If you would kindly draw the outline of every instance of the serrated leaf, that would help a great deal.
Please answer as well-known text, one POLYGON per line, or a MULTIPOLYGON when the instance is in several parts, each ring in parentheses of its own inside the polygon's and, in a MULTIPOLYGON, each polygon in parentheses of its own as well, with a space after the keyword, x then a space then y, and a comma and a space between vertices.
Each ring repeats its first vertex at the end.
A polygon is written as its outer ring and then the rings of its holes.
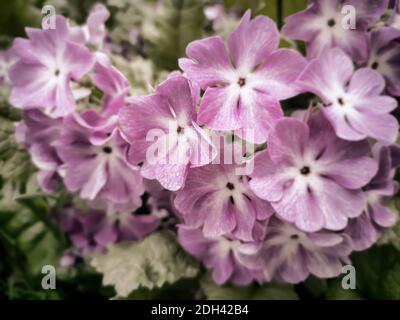
POLYGON ((147 300, 152 299, 156 300, 175 299, 194 299, 199 290, 197 278, 185 278, 178 281, 172 284, 166 284, 159 288, 147 289, 149 288, 140 288, 132 292, 125 298, 117 297, 113 299, 121 300, 147 300))
POLYGON ((7 118, 0 116, 0 175, 3 179, 14 180, 26 179, 33 170, 33 168, 29 160, 29 156, 25 150, 22 150, 15 140, 14 131, 15 133, 15 126, 13 121, 7 118))
POLYGON ((177 63, 177 59, 185 55, 185 49, 188 43, 196 39, 200 39, 202 35, 203 24, 204 20, 203 7, 202 1, 194 0, 165 0, 161 13, 151 16, 147 19, 142 27, 143 36, 148 47, 150 56, 158 66, 172 71, 178 67, 177 63))
POLYGON ((162 287, 165 283, 173 283, 182 278, 188 278, 195 277, 198 271, 198 267, 194 260, 181 249, 176 241, 176 237, 172 232, 166 231, 162 231, 153 234, 139 242, 126 243, 110 246, 107 254, 101 255, 97 255, 92 259, 91 264, 97 271, 103 273, 103 285, 113 285, 118 297, 127 297, 131 292, 140 288, 146 288, 150 289, 162 287))
POLYGON ((212 300, 297 300, 298 297, 294 290, 292 285, 271 283, 263 285, 251 285, 244 287, 229 285, 220 286, 214 283, 210 276, 206 276, 201 282, 201 287, 207 299, 212 300))
POLYGON ((33 198, 17 202, 14 199, 20 195, 20 190, 31 191, 35 188, 34 185, 35 178, 33 175, 26 185, 21 187, 21 182, 18 183, 10 181, 6 182, 0 190, 0 230, 3 236, 8 238, 10 247, 9 250, 18 252, 19 256, 23 255, 25 262, 21 271, 33 276, 40 274, 42 266, 48 264, 57 265, 59 257, 62 252, 64 245, 57 228, 51 220, 49 207, 45 205, 44 199, 33 198))

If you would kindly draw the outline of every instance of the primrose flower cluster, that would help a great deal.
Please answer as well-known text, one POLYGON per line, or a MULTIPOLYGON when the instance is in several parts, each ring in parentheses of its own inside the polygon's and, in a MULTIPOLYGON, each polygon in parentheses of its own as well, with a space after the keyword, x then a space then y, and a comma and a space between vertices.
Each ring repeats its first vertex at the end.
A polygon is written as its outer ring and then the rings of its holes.
POLYGON ((386 1, 338 0, 311 0, 305 10, 288 17, 280 33, 273 19, 263 16, 252 17, 248 10, 226 40, 216 35, 188 43, 185 56, 178 61, 181 71, 174 71, 148 95, 130 96, 130 83, 110 60, 105 23, 110 14, 103 5, 95 5, 84 26, 74 26, 64 17, 56 16, 56 29, 26 29, 27 39, 16 39, 10 51, 0 56, 8 71, 0 80, 11 88, 10 103, 24 113, 17 127, 17 140, 29 153, 38 170, 37 177, 43 192, 53 192, 62 188, 87 202, 86 211, 76 207, 65 208, 63 225, 78 253, 106 252, 108 244, 140 239, 160 228, 166 228, 164 221, 169 216, 177 225, 178 238, 182 247, 204 264, 218 284, 229 282, 242 285, 275 280, 290 283, 301 282, 311 275, 321 278, 338 277, 352 252, 364 250, 375 244, 384 231, 396 223, 397 215, 385 202, 396 194, 395 169, 400 163, 400 148, 396 143, 399 127, 398 121, 392 112, 398 107, 396 97, 400 96, 400 35, 398 3, 386 1), (292 106, 296 111, 288 115, 281 102, 306 93, 312 97, 309 104, 292 106), (288 39, 305 42, 306 57, 297 48, 278 48, 282 36, 288 39), (355 26, 345 27, 342 22, 344 5, 356 9, 355 26), (389 10, 391 16, 384 21, 380 18, 389 10))

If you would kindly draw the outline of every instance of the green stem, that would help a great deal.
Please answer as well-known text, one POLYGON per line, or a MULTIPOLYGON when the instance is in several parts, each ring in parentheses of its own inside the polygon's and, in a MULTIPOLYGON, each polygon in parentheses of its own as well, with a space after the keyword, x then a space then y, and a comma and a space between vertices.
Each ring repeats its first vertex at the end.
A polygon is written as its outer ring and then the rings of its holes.
POLYGON ((283 22, 283 0, 276 0, 277 18, 277 23, 279 30, 282 28, 283 22))

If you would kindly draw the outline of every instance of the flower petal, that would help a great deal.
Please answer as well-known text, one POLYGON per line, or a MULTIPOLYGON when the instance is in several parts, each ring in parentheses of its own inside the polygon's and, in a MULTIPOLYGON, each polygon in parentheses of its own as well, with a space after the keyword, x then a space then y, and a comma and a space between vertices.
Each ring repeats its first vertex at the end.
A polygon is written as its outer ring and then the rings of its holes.
POLYGON ((279 40, 279 32, 274 22, 270 18, 263 16, 258 16, 251 20, 251 13, 249 9, 242 18, 239 25, 231 34, 228 41, 228 44, 234 64, 239 71, 248 72, 252 70, 256 66, 264 62, 271 53, 278 48, 279 40))
POLYGON ((258 144, 264 143, 267 139, 268 135, 277 121, 283 117, 283 111, 278 101, 272 96, 252 89, 241 91, 238 109, 241 125, 245 131, 239 131, 239 136, 246 139, 250 142, 258 144), (252 130, 252 134, 249 134, 249 130, 252 130))
POLYGON ((206 124, 211 128, 215 130, 232 130, 242 128, 239 112, 240 91, 236 84, 221 88, 208 88, 203 96, 200 107, 197 120, 200 125, 206 124))
POLYGON ((354 69, 353 62, 343 51, 337 48, 327 50, 327 51, 317 59, 311 61, 300 76, 298 81, 300 86, 318 95, 326 101, 324 102, 331 102, 337 98, 337 90, 342 90, 346 82, 350 79, 354 69))
POLYGON ((279 49, 271 54, 267 59, 265 63, 259 67, 256 71, 250 74, 247 80, 252 87, 260 91, 265 92, 273 96, 278 100, 284 100, 297 95, 299 91, 294 82, 306 66, 306 62, 305 58, 295 51, 290 49, 279 49))
POLYGON ((234 209, 229 202, 225 202, 227 203, 222 204, 220 208, 214 208, 219 209, 214 212, 210 212, 205 220, 203 230, 205 237, 211 238, 216 237, 227 234, 233 231, 237 223, 235 217, 235 213, 234 209))
POLYGON ((269 136, 269 141, 268 145, 270 158, 275 163, 279 163, 283 162, 288 163, 293 163, 293 160, 302 156, 309 139, 309 128, 305 123, 295 119, 286 118, 278 121, 273 130, 269 136))
POLYGON ((159 85, 157 87, 156 91, 167 100, 169 104, 173 109, 178 119, 185 120, 185 123, 190 124, 191 120, 194 116, 195 112, 195 101, 193 101, 192 90, 190 85, 187 79, 182 76, 178 75, 169 78, 165 81, 159 85))
POLYGON ((212 86, 229 83, 236 80, 235 72, 230 62, 228 54, 225 47, 224 42, 221 37, 210 37, 208 38, 194 41, 189 44, 186 49, 186 54, 189 58, 183 58, 179 60, 179 65, 185 72, 189 78, 199 83, 203 89, 212 86))
POLYGON ((252 175, 252 179, 249 183, 250 187, 255 194, 262 199, 269 201, 279 201, 283 196, 285 190, 285 186, 293 181, 292 177, 287 173, 286 167, 280 165, 276 165, 271 159, 267 151, 264 151, 257 154, 255 158, 254 171, 252 175))
POLYGON ((369 136, 374 138, 380 141, 389 143, 390 144, 395 142, 398 134, 399 129, 399 125, 395 117, 389 114, 377 114, 366 112, 363 113, 359 112, 357 116, 349 117, 349 122, 357 131, 362 132, 369 136))

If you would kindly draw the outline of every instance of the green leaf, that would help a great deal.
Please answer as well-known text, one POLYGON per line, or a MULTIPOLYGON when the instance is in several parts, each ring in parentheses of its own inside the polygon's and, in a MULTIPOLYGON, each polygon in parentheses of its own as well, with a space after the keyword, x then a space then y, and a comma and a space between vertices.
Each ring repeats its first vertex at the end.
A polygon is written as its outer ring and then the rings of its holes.
POLYGON ((363 298, 359 290, 355 289, 343 289, 341 283, 342 279, 334 279, 329 283, 329 287, 326 293, 326 299, 333 300, 362 300, 363 298))
POLYGON ((177 59, 185 55, 185 49, 188 43, 196 39, 201 39, 204 19, 203 8, 202 1, 194 0, 165 0, 161 13, 150 16, 143 26, 143 36, 148 47, 150 56, 158 66, 172 71, 178 67, 177 63, 177 59))
MULTIPOLYGON (((400 221, 399 217, 400 207, 400 198, 398 197, 392 199, 386 203, 386 206, 393 210, 397 215, 397 222, 394 226, 390 228, 385 230, 381 238, 379 239, 378 244, 389 244, 393 245, 396 249, 400 251, 400 221)), ((397 174, 400 174, 400 170, 398 170, 397 174)))
MULTIPOLYGON (((296 1, 291 0, 289 1, 282 1, 283 3, 283 13, 284 17, 286 17, 293 14, 303 10, 306 9, 306 8, 308 4, 308 0, 294 0, 296 1)), ((277 0, 280 1, 282 0, 277 0)))
POLYGON ((400 259, 398 259, 398 261, 389 269, 384 277, 383 286, 383 290, 386 298, 389 299, 394 299, 399 300, 400 298, 400 259))
POLYGON ((327 281, 324 279, 320 279, 314 276, 310 276, 305 280, 303 284, 308 291, 314 298, 319 298, 323 297, 328 288, 327 281))
POLYGON ((371 299, 400 299, 400 254, 394 247, 387 245, 382 246, 376 246, 364 252, 357 253, 352 256, 353 264, 356 270, 356 286, 364 297, 371 299))
POLYGON ((126 243, 110 246, 107 254, 98 254, 92 259, 91 264, 97 271, 103 273, 103 284, 114 286, 118 297, 127 297, 131 292, 140 288, 146 288, 150 289, 162 287, 165 283, 173 283, 182 278, 188 278, 195 277, 198 272, 198 267, 194 260, 183 251, 179 246, 173 233, 168 231, 161 231, 155 233, 139 242, 126 243))
POLYGON ((36 179, 33 175, 25 186, 21 187, 21 183, 9 181, 4 184, 0 191, 0 230, 3 239, 10 239, 7 242, 9 250, 14 251, 26 261, 22 267, 21 273, 26 273, 31 276, 40 274, 42 266, 48 264, 57 265, 59 257, 64 247, 64 243, 59 230, 52 220, 50 214, 50 209, 46 201, 42 198, 36 198, 26 199, 22 201, 16 202, 15 198, 21 195, 21 189, 25 189, 26 193, 37 189, 36 179))
POLYGON ((195 299, 196 295, 199 290, 198 285, 198 278, 183 278, 172 284, 167 283, 160 288, 155 288, 151 289, 147 288, 140 288, 130 293, 127 298, 122 298, 118 297, 115 299, 134 300, 144 300, 153 299, 157 300, 174 299, 195 299))
POLYGON ((220 286, 214 283, 210 276, 208 276, 201 280, 201 287, 207 299, 212 300, 296 300, 298 297, 294 290, 292 285, 272 283, 260 286, 258 285, 250 285, 245 287, 241 287, 233 285, 228 285, 220 286))
MULTIPOLYGON (((20 147, 17 143, 14 136, 15 128, 14 122, 10 119, 0 116, 0 176, 4 179, 11 179, 15 180, 26 179, 32 171, 33 167, 30 163, 28 154, 23 150, 20 147)), ((5 115, 9 107, 1 107, 0 109, 5 115)))

